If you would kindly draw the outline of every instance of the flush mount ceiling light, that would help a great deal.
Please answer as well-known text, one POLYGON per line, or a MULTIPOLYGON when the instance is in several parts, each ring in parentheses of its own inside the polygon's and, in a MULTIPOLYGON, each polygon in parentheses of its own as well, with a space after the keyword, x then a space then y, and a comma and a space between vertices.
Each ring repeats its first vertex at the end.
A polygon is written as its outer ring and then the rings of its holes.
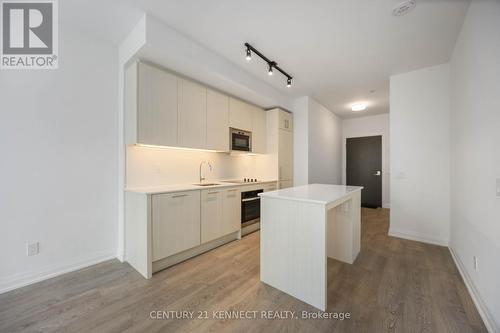
POLYGON ((366 109, 367 107, 367 105, 362 103, 356 103, 351 106, 351 110, 354 111, 362 111, 366 109))
POLYGON ((393 16, 401 16, 405 15, 411 11, 416 5, 416 0, 408 0, 399 4, 393 8, 392 12, 393 16))
POLYGON ((276 62, 270 60, 248 43, 243 44, 246 48, 246 60, 249 61, 252 59, 251 54, 252 56, 252 52, 258 56, 266 62, 268 66, 268 76, 272 76, 274 73, 273 69, 275 69, 285 76, 287 78, 286 85, 287 87, 291 87, 293 77, 280 68, 276 62))

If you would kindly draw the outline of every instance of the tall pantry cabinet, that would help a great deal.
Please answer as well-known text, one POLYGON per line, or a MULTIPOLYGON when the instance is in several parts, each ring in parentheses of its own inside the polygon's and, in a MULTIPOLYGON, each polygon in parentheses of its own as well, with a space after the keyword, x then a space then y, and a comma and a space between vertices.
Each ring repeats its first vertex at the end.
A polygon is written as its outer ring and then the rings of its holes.
POLYGON ((277 108, 267 111, 267 135, 268 153, 273 155, 276 160, 276 167, 275 174, 278 181, 278 187, 281 189, 293 186, 293 114, 280 108, 277 108))

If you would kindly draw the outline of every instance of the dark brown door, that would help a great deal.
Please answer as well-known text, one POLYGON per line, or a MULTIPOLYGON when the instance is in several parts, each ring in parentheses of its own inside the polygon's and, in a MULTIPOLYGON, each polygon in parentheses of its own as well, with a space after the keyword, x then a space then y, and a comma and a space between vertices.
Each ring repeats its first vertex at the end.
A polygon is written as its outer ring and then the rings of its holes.
POLYGON ((364 186, 361 197, 362 205, 364 207, 376 208, 382 206, 382 136, 371 136, 369 137, 348 138, 346 141, 346 185, 364 186))

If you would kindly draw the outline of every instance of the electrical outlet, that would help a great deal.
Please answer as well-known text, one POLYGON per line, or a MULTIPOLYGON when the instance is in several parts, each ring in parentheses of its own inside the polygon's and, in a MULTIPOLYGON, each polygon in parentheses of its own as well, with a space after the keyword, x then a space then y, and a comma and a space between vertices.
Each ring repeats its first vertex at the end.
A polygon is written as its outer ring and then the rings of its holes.
POLYGON ((473 256, 473 266, 475 271, 478 271, 479 270, 478 263, 478 258, 475 256, 473 256))
POLYGON ((39 254, 39 242, 35 242, 27 245, 27 256, 33 256, 39 254))

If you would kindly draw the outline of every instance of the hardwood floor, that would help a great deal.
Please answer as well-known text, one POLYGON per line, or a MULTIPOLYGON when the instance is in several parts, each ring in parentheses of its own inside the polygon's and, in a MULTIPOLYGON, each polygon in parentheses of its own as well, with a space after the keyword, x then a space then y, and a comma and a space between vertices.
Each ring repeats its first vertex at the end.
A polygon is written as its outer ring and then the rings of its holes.
POLYGON ((301 312, 318 313, 316 309, 259 281, 259 232, 253 234, 155 274, 151 280, 145 280, 129 266, 113 260, 0 295, 0 332, 268 332, 487 332, 446 247, 387 237, 388 223, 388 210, 362 209, 362 250, 355 263, 351 265, 328 259, 328 290, 329 296, 328 313, 350 313, 351 319, 301 319, 301 312), (207 311, 208 319, 150 319, 151 311, 182 311, 194 311, 195 318, 199 311, 207 311), (256 319, 213 319, 213 311, 257 311, 256 319), (262 318, 261 311, 295 311, 298 318, 270 320, 262 318))

